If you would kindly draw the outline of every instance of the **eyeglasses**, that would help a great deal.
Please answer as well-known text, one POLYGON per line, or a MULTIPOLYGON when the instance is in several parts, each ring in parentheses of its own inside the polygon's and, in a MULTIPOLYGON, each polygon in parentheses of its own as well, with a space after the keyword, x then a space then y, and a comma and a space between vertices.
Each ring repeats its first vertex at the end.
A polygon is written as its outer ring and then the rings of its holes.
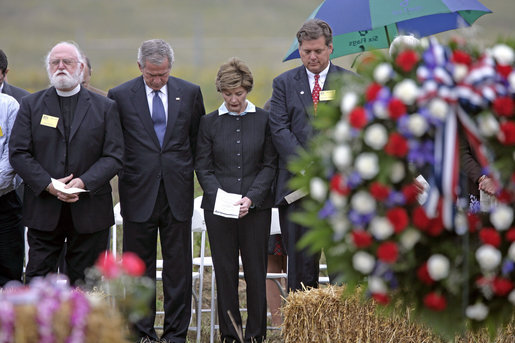
POLYGON ((69 67, 76 63, 79 63, 79 61, 71 59, 54 59, 49 61, 50 65, 57 67, 59 66, 61 62, 67 67, 69 67))

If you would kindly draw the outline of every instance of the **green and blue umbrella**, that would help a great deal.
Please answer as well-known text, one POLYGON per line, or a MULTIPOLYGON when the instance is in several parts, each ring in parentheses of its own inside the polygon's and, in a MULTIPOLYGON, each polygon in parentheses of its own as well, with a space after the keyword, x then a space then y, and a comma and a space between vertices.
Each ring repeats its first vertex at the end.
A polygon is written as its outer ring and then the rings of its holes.
MULTIPOLYGON (((324 0, 307 19, 316 18, 324 20, 330 25, 333 31, 333 41, 334 51, 330 58, 377 49, 388 48, 392 40, 400 34, 412 34, 418 37, 422 37, 458 28, 469 26, 484 14, 492 12, 477 0, 324 0)), ((298 43, 296 38, 282 61, 299 58, 298 43)))

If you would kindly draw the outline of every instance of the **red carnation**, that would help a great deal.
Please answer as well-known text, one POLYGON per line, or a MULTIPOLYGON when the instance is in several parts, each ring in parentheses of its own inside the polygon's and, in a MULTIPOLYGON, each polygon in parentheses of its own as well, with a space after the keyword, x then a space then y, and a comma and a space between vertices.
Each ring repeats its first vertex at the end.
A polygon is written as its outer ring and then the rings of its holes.
POLYGON ((392 242, 384 242, 379 246, 377 252, 378 259, 386 263, 395 263, 398 257, 398 248, 396 243, 392 242))
POLYGON ((501 116, 512 116, 514 113, 514 102, 512 98, 508 96, 503 96, 505 97, 500 97, 496 98, 493 102, 493 108, 496 113, 501 116))
POLYGON ((461 50, 455 50, 452 55, 452 58, 451 58, 454 63, 463 64, 467 65, 468 66, 471 64, 472 60, 469 54, 461 50))
POLYGON ((384 293, 372 293, 372 298, 378 303, 382 305, 387 305, 390 301, 390 299, 388 295, 384 293))
POLYGON ((510 242, 511 242, 515 241, 515 227, 514 229, 513 227, 509 229, 506 233, 506 240, 510 242))
POLYGON ((356 247, 361 248, 365 248, 369 247, 372 243, 372 237, 368 232, 361 230, 354 230, 353 229, 352 234, 353 241, 356 247))
POLYGON ((375 100, 376 100, 377 97, 382 88, 382 87, 380 84, 376 83, 371 83, 366 90, 365 95, 366 101, 371 102, 375 100))
POLYGON ((509 122, 505 122, 500 125, 500 141, 505 145, 514 145, 515 143, 515 123, 511 121, 507 121, 509 122))
POLYGON ((145 265, 143 261, 135 253, 129 252, 125 252, 122 257, 122 265, 127 274, 133 276, 142 276, 145 271, 145 265))
POLYGON ((331 178, 330 187, 331 190, 336 192, 341 195, 348 195, 350 191, 350 188, 346 186, 344 178, 341 173, 337 173, 331 178))
POLYGON ((469 228, 469 230, 472 234, 473 233, 480 229, 482 224, 481 221, 480 217, 477 215, 472 213, 468 213, 467 216, 469 228))
POLYGON ((401 100, 396 98, 393 98, 389 101, 388 106, 389 114, 392 119, 395 120, 406 114, 407 110, 405 105, 401 100))
POLYGON ((426 231, 430 221, 423 207, 419 206, 414 209, 412 215, 412 219, 413 223, 418 229, 422 231, 426 231))
POLYGON ((396 207, 389 210, 386 214, 387 217, 394 227, 394 232, 398 233, 402 232, 407 226, 409 222, 408 214, 407 213, 405 209, 400 207, 396 207))
POLYGON ((427 285, 431 285, 435 282, 434 281, 430 276, 428 271, 427 262, 425 263, 417 269, 417 276, 420 280, 422 282, 427 285))
POLYGON ((388 142, 385 147, 385 152, 390 155, 402 158, 405 157, 408 152, 408 144, 407 140, 400 134, 395 132, 391 134, 390 134, 388 142))
POLYGON ((497 65, 496 67, 497 73, 501 75, 505 78, 509 78, 508 77, 512 71, 513 70, 511 66, 509 65, 497 65))
POLYGON ((362 107, 357 107, 351 111, 349 115, 349 121, 352 127, 359 129, 362 129, 367 123, 367 118, 365 109, 362 107))
POLYGON ((509 279, 498 277, 496 277, 493 281, 492 286, 494 293, 499 296, 506 296, 513 288, 513 284, 509 279))
POLYGON ((447 304, 445 297, 437 293, 433 292, 431 292, 424 297, 424 305, 430 309, 436 311, 442 311, 446 308, 447 304))
POLYGON ((101 253, 98 258, 95 265, 106 279, 112 279, 118 277, 121 273, 121 271, 115 257, 112 253, 101 253))
POLYGON ((415 183, 411 183, 411 184, 406 185, 402 188, 402 192, 406 200, 406 203, 409 204, 414 203, 417 199, 417 197, 420 193, 420 189, 415 183))
POLYGON ((500 246, 501 242, 501 237, 499 233, 493 228, 483 228, 479 233, 480 240, 485 244, 488 244, 493 246, 497 248, 500 246))
POLYGON ((382 201, 388 198, 390 192, 390 188, 387 186, 379 182, 373 182, 370 186, 370 190, 369 188, 370 193, 374 199, 379 200, 377 201, 382 201))
POLYGON ((435 237, 440 235, 444 229, 444 227, 442 219, 439 215, 438 217, 431 219, 428 226, 426 231, 429 236, 435 237))
POLYGON ((505 189, 502 189, 497 196, 497 200, 501 203, 508 204, 512 202, 513 201, 511 193, 505 189))
POLYGON ((401 52, 400 52, 396 58, 395 61, 398 66, 405 72, 410 72, 418 62, 419 60, 419 56, 415 51, 411 50, 405 50, 401 52))

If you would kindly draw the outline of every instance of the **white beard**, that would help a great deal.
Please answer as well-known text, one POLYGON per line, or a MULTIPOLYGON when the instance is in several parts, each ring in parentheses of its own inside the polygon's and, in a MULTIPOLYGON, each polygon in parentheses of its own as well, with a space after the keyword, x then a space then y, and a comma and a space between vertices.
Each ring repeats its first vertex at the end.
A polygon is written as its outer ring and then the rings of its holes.
POLYGON ((49 75, 50 83, 53 86, 57 89, 62 90, 71 89, 77 86, 82 80, 80 69, 77 69, 73 75, 66 70, 57 70, 53 75, 49 75), (58 75, 63 73, 66 75, 58 75))

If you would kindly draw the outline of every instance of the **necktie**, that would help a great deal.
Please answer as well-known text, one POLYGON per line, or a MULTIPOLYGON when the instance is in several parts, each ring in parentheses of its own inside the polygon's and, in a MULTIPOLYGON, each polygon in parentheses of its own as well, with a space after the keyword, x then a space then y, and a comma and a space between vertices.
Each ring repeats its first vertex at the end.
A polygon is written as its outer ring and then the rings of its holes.
POLYGON ((312 97, 314 106, 314 111, 316 116, 317 106, 317 105, 319 101, 319 94, 321 90, 320 86, 318 82, 320 75, 316 74, 314 76, 315 81, 312 93, 312 97))
POLYGON ((166 119, 164 107, 159 95, 160 91, 155 89, 154 94, 152 108, 152 119, 154 124, 154 128, 161 147, 162 146, 165 133, 166 129, 166 119))

